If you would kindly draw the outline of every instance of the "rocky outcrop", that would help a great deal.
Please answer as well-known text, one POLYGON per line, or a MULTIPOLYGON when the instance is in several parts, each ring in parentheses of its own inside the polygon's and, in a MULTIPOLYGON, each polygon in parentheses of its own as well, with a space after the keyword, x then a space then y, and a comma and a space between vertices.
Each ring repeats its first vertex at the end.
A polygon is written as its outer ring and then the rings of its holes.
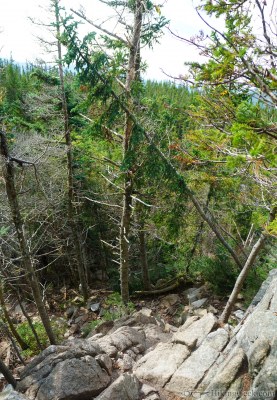
POLYGON ((145 379, 169 392, 179 396, 179 398, 190 399, 198 396, 206 400, 211 399, 246 399, 250 400, 263 399, 275 399, 277 395, 277 369, 276 365, 277 355, 277 269, 270 273, 269 277, 253 301, 240 324, 233 330, 227 325, 223 327, 218 327, 214 315, 208 314, 198 321, 196 316, 189 318, 186 322, 173 336, 170 343, 162 344, 139 360, 134 369, 135 374, 141 379, 145 379), (169 366, 168 373, 164 374, 161 367, 153 367, 159 360, 169 366), (178 358, 178 362, 172 363, 173 354, 169 357, 166 364, 167 352, 170 346, 178 358), (173 350, 174 343, 178 343, 179 347, 173 350), (155 373, 160 370, 160 374, 155 373))
MULTIPOLYGON (((207 399, 236 400, 243 399, 252 400, 263 399, 274 400, 277 395, 277 270, 273 270, 235 329, 228 325, 220 326, 214 314, 207 311, 202 316, 196 315, 190 316, 182 326, 177 330, 156 320, 149 310, 143 310, 135 314, 98 329, 90 338, 70 341, 61 346, 51 346, 34 359, 24 370, 18 387, 30 400, 117 400, 128 400, 191 399, 196 398, 207 399)), ((188 295, 197 301, 198 292, 191 291, 188 295)), ((170 304, 177 299, 172 296, 165 301, 170 304)))
POLYGON ((171 334, 165 333, 163 327, 151 314, 151 310, 144 309, 129 317, 124 318, 104 327, 104 333, 99 330, 87 339, 78 339, 67 341, 62 345, 49 347, 33 360, 23 371, 17 389, 25 394, 30 400, 90 400, 94 398, 101 399, 137 399, 141 397, 138 378, 126 372, 132 370, 134 364, 146 351, 151 346, 155 346, 158 342, 170 340, 171 334))

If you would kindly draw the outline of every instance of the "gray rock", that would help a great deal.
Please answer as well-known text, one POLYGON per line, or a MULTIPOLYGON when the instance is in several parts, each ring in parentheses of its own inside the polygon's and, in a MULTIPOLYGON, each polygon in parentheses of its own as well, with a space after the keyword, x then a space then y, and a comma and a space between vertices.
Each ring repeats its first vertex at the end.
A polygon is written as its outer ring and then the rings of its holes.
POLYGON ((133 365, 133 360, 128 354, 124 354, 122 358, 117 360, 117 364, 120 369, 125 372, 131 370, 133 365))
POLYGON ((122 375, 109 386, 105 391, 95 398, 95 400, 139 400, 139 382, 137 378, 132 374, 127 373, 122 375))
POLYGON ((39 400, 44 399, 50 400, 63 399, 62 388, 68 387, 68 394, 71 389, 75 393, 84 390, 85 395, 87 390, 93 386, 93 377, 99 381, 95 386, 100 388, 108 385, 110 378, 94 359, 95 356, 100 353, 100 348, 95 344, 82 340, 76 340, 68 342, 63 346, 50 346, 38 356, 22 371, 21 380, 16 388, 20 391, 25 392, 30 399, 35 399, 39 400), (53 393, 56 388, 58 393, 53 393), (79 371, 74 372, 75 367, 79 371))
MULTIPOLYGON (((267 292, 270 287, 271 286, 275 284, 276 286, 277 274, 277 269, 270 270, 268 278, 264 281, 261 287, 258 292, 254 298, 251 303, 250 308, 252 308, 259 304, 261 301, 265 296, 267 292)), ((275 297, 275 301, 277 301, 276 299, 276 295, 275 297)), ((269 290, 270 292, 272 291, 270 290, 269 290)))
POLYGON ((191 391, 195 389, 200 381, 201 381, 208 370, 216 361, 221 351, 228 341, 228 333, 223 329, 218 329, 218 330, 209 334, 197 350, 192 353, 190 357, 186 359, 173 375, 169 383, 165 387, 166 390, 173 392, 176 394, 183 394, 187 390, 191 391))
POLYGON ((47 377, 41 384, 36 397, 37 400, 60 400, 75 399, 90 400, 92 397, 97 395, 107 387, 111 379, 105 370, 103 370, 95 359, 90 356, 86 356, 80 359, 65 360, 57 364, 47 377))
POLYGON ((221 366, 218 372, 215 377, 205 390, 206 394, 202 397, 205 400, 210 400, 211 398, 216 399, 220 399, 224 396, 228 389, 230 387, 243 363, 245 356, 243 349, 239 348, 235 348, 233 352, 229 356, 225 362, 221 366))
POLYGON ((14 390, 12 386, 8 384, 0 394, 0 400, 28 400, 28 398, 22 394, 21 394, 14 390))
POLYGON ((100 354, 95 357, 95 359, 101 367, 101 368, 105 369, 108 373, 110 376, 112 373, 112 369, 113 365, 112 360, 107 354, 100 354))
POLYGON ((134 372, 139 379, 146 380, 154 384, 157 384, 161 386, 164 386, 184 360, 189 356, 190 352, 186 346, 180 344, 174 343, 160 343, 154 350, 148 353, 138 361, 134 368, 134 372))
POLYGON ((265 399, 271 400, 275 400, 277 395, 277 367, 276 363, 277 357, 277 337, 276 337, 272 344, 270 351, 260 371, 256 377, 253 383, 251 390, 252 394, 249 398, 249 400, 255 400, 260 399, 263 394, 265 399))
MULTIPOLYGON (((118 351, 124 352, 124 351, 133 347, 140 345, 141 352, 145 350, 145 334, 143 331, 139 331, 131 327, 127 326, 123 326, 115 331, 115 332, 109 335, 99 339, 94 342, 100 347, 101 351, 107 354, 111 357, 115 357, 118 351)), ((89 342, 93 341, 93 338, 88 339, 89 342)))
POLYGON ((237 320, 239 320, 239 321, 243 319, 245 314, 242 310, 238 310, 233 313, 237 320))
POLYGON ((98 303, 94 303, 89 306, 91 307, 89 307, 92 312, 97 312, 101 309, 100 308, 101 303, 99 301, 98 303))
POLYGON ((152 310, 151 310, 147 308, 143 308, 139 311, 135 312, 132 316, 134 318, 135 318, 137 324, 144 324, 142 325, 151 324, 157 324, 157 321, 153 315, 152 310))
POLYGON ((162 307, 168 308, 178 303, 180 303, 180 299, 181 300, 178 294, 170 294, 166 296, 161 300, 160 305, 162 307))
POLYGON ((140 390, 140 394, 144 397, 146 397, 153 394, 158 392, 155 388, 149 385, 144 383, 143 385, 142 383, 142 386, 140 390))
POLYGON ((228 390, 222 399, 223 400, 240 400, 241 398, 241 393, 243 389, 243 381, 242 377, 238 377, 231 385, 228 389, 228 390))
POLYGON ((270 345, 268 339, 257 339, 251 347, 248 356, 249 369, 249 373, 252 378, 256 376, 259 372, 260 371, 265 360, 267 356, 270 351, 270 345))
POLYGON ((183 293, 188 303, 194 302, 195 301, 201 299, 201 298, 203 294, 203 286, 199 288, 192 287, 194 288, 190 288, 184 291, 183 293))
POLYGON ((74 306, 72 306, 68 308, 65 312, 66 317, 69 319, 72 317, 74 317, 74 316, 78 310, 78 308, 74 306))
POLYGON ((209 298, 203 298, 196 301, 193 301, 191 304, 192 308, 195 309, 201 308, 203 306, 207 303, 208 299, 209 298))
POLYGON ((217 322, 216 317, 212 313, 208 313, 207 315, 188 326, 186 323, 181 327, 179 329, 173 336, 173 342, 178 343, 184 344, 190 349, 195 346, 199 346, 204 339, 212 330, 215 326, 217 322))
POLYGON ((147 395, 149 396, 143 397, 143 399, 141 400, 160 400, 161 398, 158 393, 153 393, 151 394, 147 395))
POLYGON ((199 316, 201 318, 206 315, 208 314, 208 313, 207 309, 201 308, 196 309, 194 311, 194 315, 199 316))
POLYGON ((146 338, 146 348, 148 348, 152 347, 161 342, 168 342, 171 338, 171 333, 167 333, 163 331, 160 327, 156 325, 148 324, 143 327, 143 330, 145 334, 146 338))
POLYGON ((207 311, 213 313, 214 314, 218 314, 218 310, 214 307, 211 305, 209 305, 207 309, 207 311))

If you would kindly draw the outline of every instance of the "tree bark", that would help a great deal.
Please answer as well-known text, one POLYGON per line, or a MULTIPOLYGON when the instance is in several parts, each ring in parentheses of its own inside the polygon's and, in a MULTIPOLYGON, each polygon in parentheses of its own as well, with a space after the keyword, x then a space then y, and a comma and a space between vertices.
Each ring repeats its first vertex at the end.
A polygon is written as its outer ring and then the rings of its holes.
POLYGON ((10 332, 8 328, 4 322, 0 321, 0 334, 2 330, 9 338, 13 346, 15 352, 18 358, 23 365, 27 365, 26 364, 23 359, 20 353, 20 351, 15 340, 13 336, 10 332))
MULTIPOLYGON (((132 172, 130 166, 125 175, 123 201, 123 207, 120 230, 120 270, 121 292, 122 301, 126 304, 129 300, 129 258, 129 236, 131 221, 132 202, 133 182, 132 172)), ((139 75, 139 61, 138 63, 143 10, 143 4, 142 0, 136 0, 136 4, 134 18, 132 39, 131 39, 127 74, 125 87, 126 87, 128 109, 133 110, 133 103, 131 95, 131 88, 132 84, 139 75)), ((123 159, 129 150, 134 124, 132 117, 128 111, 126 114, 126 120, 123 145, 123 159)))
POLYGON ((56 339, 51 326, 50 320, 43 302, 39 285, 33 264, 33 260, 30 253, 25 233, 23 220, 22 219, 15 186, 15 177, 13 161, 11 159, 9 155, 6 137, 5 133, 0 129, 0 152, 5 162, 5 165, 3 169, 3 173, 6 187, 6 191, 14 225, 16 232, 19 244, 23 268, 27 272, 28 276, 34 299, 36 303, 39 314, 51 344, 56 344, 56 339))
MULTIPOLYGON (((226 305, 220 317, 220 322, 225 323, 227 322, 236 301, 237 297, 241 290, 244 282, 246 278, 249 271, 253 265, 259 253, 263 247, 268 236, 263 232, 256 243, 253 247, 242 270, 239 275, 236 281, 235 285, 226 305)), ((270 214, 269 222, 274 220, 276 214, 277 208, 275 208, 270 214)))
POLYGON ((21 337, 16 330, 14 325, 10 317, 7 309, 5 303, 2 286, 2 284, 0 281, 0 304, 2 308, 5 320, 8 326, 14 337, 17 341, 22 350, 25 350, 29 348, 29 347, 27 344, 21 337))
POLYGON ((83 296, 86 302, 89 296, 88 287, 85 270, 85 265, 83 256, 81 240, 75 216, 74 201, 75 195, 74 190, 73 167, 72 142, 69 124, 69 119, 66 95, 65 93, 64 74, 62 63, 62 49, 60 39, 60 25, 61 25, 59 13, 59 0, 54 0, 53 4, 55 12, 57 41, 58 61, 62 106, 64 117, 64 130, 67 149, 67 175, 68 191, 67 195, 68 207, 68 219, 71 230, 74 248, 77 261, 77 268, 83 296))
POLYGON ((141 265, 142 275, 143 287, 144 291, 147 291, 151 289, 149 274, 148 264, 146 248, 145 237, 145 232, 143 228, 143 226, 141 226, 139 232, 139 239, 140 255, 141 265))
POLYGON ((0 358, 0 371, 4 376, 7 382, 12 385, 15 390, 17 383, 15 379, 12 374, 8 368, 0 358))
MULTIPOLYGON (((189 254, 188 261, 186 268, 186 272, 188 273, 190 269, 190 266, 196 251, 197 247, 200 242, 204 226, 205 220, 204 222, 203 218, 198 228, 194 239, 194 243, 192 248, 189 254)), ((213 189, 212 185, 210 185, 206 201, 204 208, 205 212, 207 212, 211 198, 213 193, 213 189)))
POLYGON ((27 312, 26 311, 24 307, 20 298, 20 296, 17 290, 15 288, 14 290, 23 314, 25 317, 29 325, 31 330, 32 330, 34 337, 37 343, 38 347, 42 352, 43 348, 41 344, 38 336, 31 319, 27 312))

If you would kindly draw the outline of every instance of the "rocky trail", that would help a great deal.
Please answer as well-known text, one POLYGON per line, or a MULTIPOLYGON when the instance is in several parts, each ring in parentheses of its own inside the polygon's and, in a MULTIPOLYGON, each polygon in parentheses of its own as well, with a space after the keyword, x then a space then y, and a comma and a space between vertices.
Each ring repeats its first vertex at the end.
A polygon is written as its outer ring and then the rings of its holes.
POLYGON ((223 305, 220 299, 212 296, 206 286, 191 288, 179 292, 137 302, 136 309, 131 315, 100 323, 83 338, 84 324, 88 328, 92 312, 100 319, 102 305, 101 292, 96 293, 88 308, 72 306, 66 310, 67 328, 64 342, 60 345, 48 347, 21 370, 16 392, 8 388, 0 395, 0 399, 59 400, 171 400, 199 398, 204 399, 246 399, 250 400, 263 399, 277 399, 277 271, 273 270, 246 311, 239 307, 239 302, 232 318, 236 324, 220 326, 217 318, 223 305))

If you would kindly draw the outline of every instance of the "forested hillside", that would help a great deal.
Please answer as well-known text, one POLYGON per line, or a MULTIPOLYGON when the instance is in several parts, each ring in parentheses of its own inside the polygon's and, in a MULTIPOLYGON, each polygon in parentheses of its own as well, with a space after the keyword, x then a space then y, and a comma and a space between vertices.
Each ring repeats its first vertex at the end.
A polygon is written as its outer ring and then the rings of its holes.
MULTIPOLYGON (((96 23, 82 10, 65 10, 58 0, 49 0, 52 21, 50 31, 54 63, 37 62, 22 65, 13 60, 0 60, 0 150, 1 154, 0 191, 1 202, 0 223, 0 323, 4 333, 8 330, 23 350, 29 346, 24 331, 8 318, 11 299, 27 305, 34 303, 39 317, 36 324, 27 329, 35 335, 45 329, 48 338, 43 344, 36 338, 41 349, 49 342, 54 344, 61 339, 56 324, 57 304, 53 305, 53 296, 57 293, 73 290, 82 305, 86 305, 94 289, 103 289, 121 293, 116 298, 126 312, 130 311, 132 297, 153 296, 181 288, 188 283, 208 283, 213 291, 223 299, 226 305, 220 319, 226 323, 239 292, 249 302, 268 273, 276 264, 276 166, 277 110, 276 34, 272 29, 275 10, 261 1, 199 1, 198 14, 207 23, 207 33, 202 32, 191 38, 180 38, 197 48, 203 57, 203 63, 192 61, 187 67, 187 74, 170 81, 157 82, 143 79, 147 61, 141 58, 141 48, 153 48, 169 23, 158 4, 147 0, 103 1, 117 17, 122 30, 116 34, 103 24, 96 23), (210 26, 210 15, 226 22, 224 30, 220 31, 210 26), (84 22, 91 32, 84 37, 78 32, 84 22), (250 23, 254 15, 260 25, 259 30, 250 23)), ((59 312, 63 314, 69 303, 59 304, 59 312)), ((172 32, 172 44, 177 39, 172 32)))

